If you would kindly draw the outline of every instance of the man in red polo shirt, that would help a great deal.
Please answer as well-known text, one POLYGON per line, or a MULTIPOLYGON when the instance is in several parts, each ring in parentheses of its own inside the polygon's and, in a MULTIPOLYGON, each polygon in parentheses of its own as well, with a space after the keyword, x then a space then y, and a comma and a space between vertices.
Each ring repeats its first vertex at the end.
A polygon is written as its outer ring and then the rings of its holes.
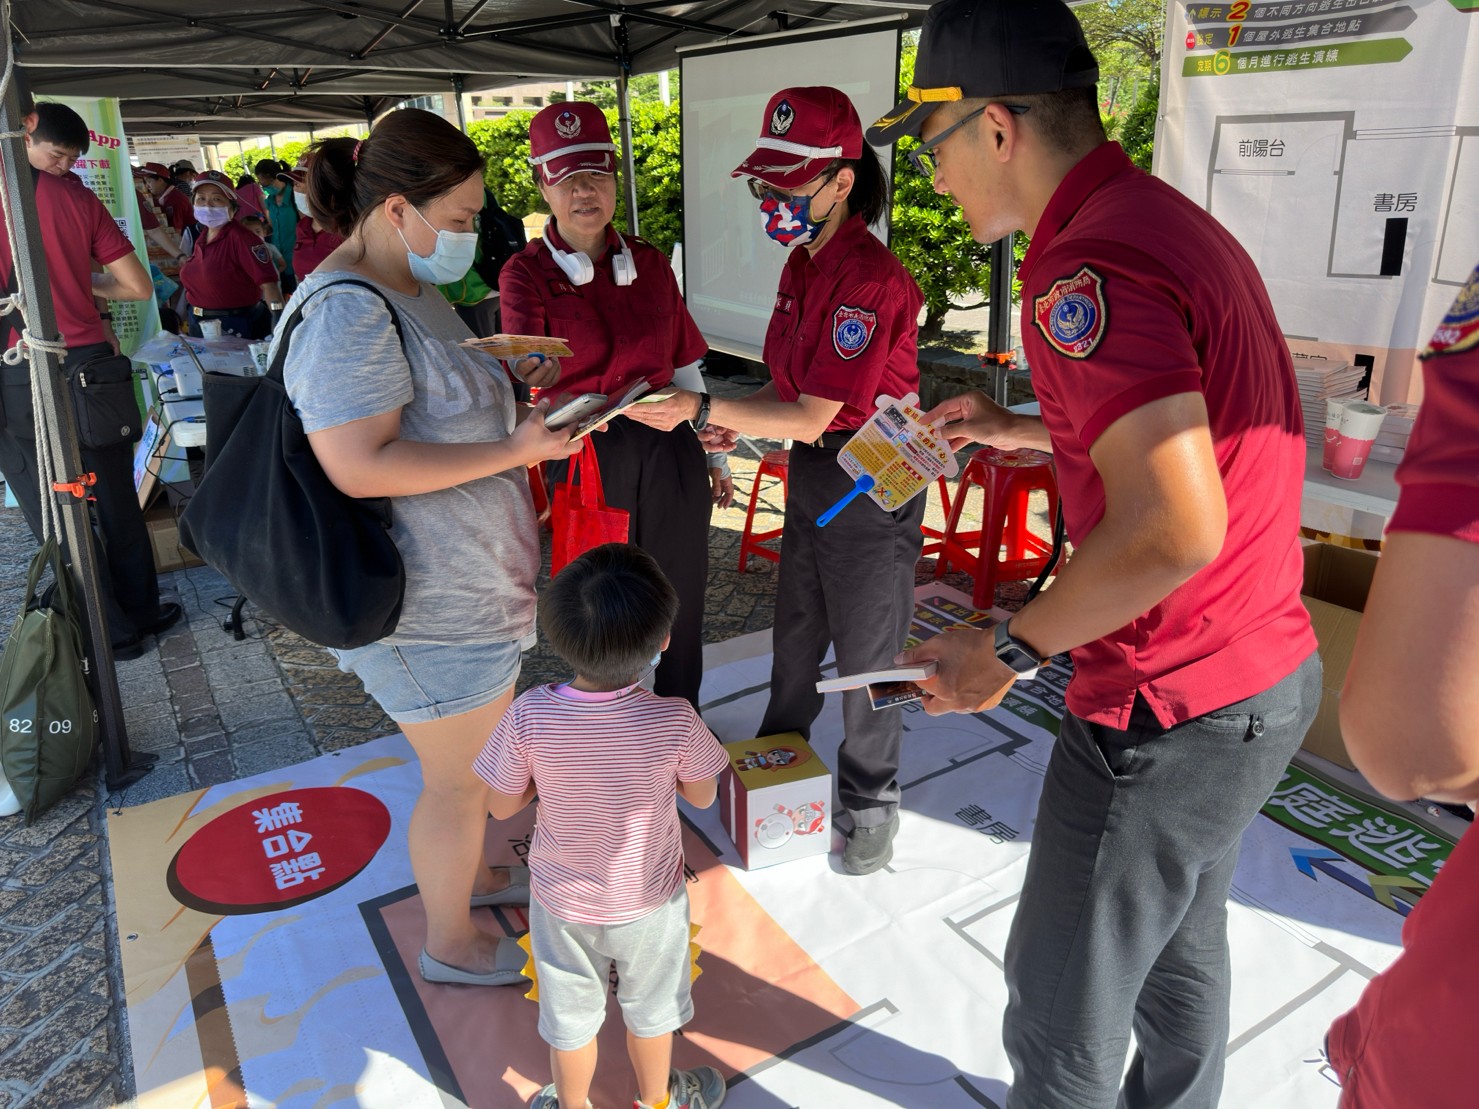
POLYGON ((191 204, 188 198, 172 184, 168 168, 161 163, 149 162, 133 169, 133 175, 144 182, 150 194, 165 215, 171 227, 177 232, 181 232, 194 221, 191 204))
POLYGON ((1022 267, 1024 339, 1042 418, 1016 417, 975 392, 939 405, 931 418, 957 423, 957 439, 1053 451, 1073 556, 1055 582, 992 635, 946 633, 908 653, 913 660, 939 659, 940 675, 924 683, 928 711, 972 711, 995 705, 1015 680, 1049 656, 1070 650, 1075 662, 1066 715, 1045 776, 1025 882, 1005 954, 1008 997, 1003 1036, 1015 1075, 1007 1106, 1111 1106, 1134 1106, 1215 1107, 1221 1091, 1230 988, 1225 904, 1242 834, 1272 790, 1312 720, 1320 692, 1319 658, 1299 592, 1303 572, 1297 532, 1305 452, 1296 383, 1280 328, 1255 265, 1217 221, 1173 189, 1138 170, 1102 132, 1095 89, 1097 65, 1074 15, 1060 0, 944 0, 926 15, 910 96, 869 132, 874 143, 917 134, 916 162, 955 198, 979 243, 1022 229, 1033 237, 1022 267), (1137 1054, 1123 1072, 1133 1024, 1137 1054))
MULTIPOLYGON (((80 116, 62 104, 36 104, 34 128, 26 137, 34 177, 36 204, 58 329, 68 350, 61 364, 65 376, 93 360, 114 354, 97 301, 142 300, 154 295, 150 277, 100 200, 69 169, 90 146, 89 130, 80 116), (106 269, 101 275, 92 272, 94 262, 106 269)), ((167 629, 182 615, 179 604, 160 604, 151 546, 132 481, 132 447, 126 443, 98 449, 82 447, 83 469, 95 473, 94 508, 106 573, 100 578, 115 658, 128 660, 144 653, 143 637, 167 629)), ((38 541, 41 530, 36 448, 28 368, 4 367, 5 428, 0 433, 0 467, 38 541)), ((9 288, 14 282, 12 260, 0 213, 0 273, 9 288)), ((7 326, 5 346, 15 342, 14 328, 7 326)))

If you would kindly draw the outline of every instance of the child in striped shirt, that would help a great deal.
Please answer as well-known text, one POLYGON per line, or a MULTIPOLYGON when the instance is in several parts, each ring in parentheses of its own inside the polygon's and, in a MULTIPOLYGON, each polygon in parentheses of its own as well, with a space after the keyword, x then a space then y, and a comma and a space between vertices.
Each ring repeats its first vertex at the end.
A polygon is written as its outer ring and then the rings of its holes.
POLYGON ((490 812, 505 820, 538 797, 537 819, 528 857, 531 878, 530 935, 539 992, 539 1032, 550 1047, 554 1081, 533 1097, 532 1109, 585 1108, 597 1058, 596 1034, 604 1021, 610 964, 617 966, 618 994, 639 1095, 633 1109, 714 1109, 725 1099, 726 1083, 714 1067, 671 1070, 672 1033, 692 1017, 689 912, 676 795, 701 808, 713 803, 726 753, 686 700, 658 696, 637 684, 655 667, 668 641, 678 602, 673 588, 649 555, 631 544, 606 544, 571 562, 544 590, 539 607, 540 628, 576 674, 571 682, 530 688, 512 703, 473 766, 490 788, 490 812))

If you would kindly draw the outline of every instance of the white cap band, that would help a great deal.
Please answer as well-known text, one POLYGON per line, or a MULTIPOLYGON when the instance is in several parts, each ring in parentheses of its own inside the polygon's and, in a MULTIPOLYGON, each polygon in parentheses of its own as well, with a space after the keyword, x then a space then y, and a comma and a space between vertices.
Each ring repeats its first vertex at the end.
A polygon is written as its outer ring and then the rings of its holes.
POLYGON ((529 161, 532 165, 539 166, 557 158, 576 153, 590 151, 600 151, 614 153, 616 149, 613 143, 588 143, 586 144, 577 144, 560 148, 538 157, 530 157, 529 161))
POLYGON ((799 155, 808 159, 829 158, 840 158, 844 149, 840 146, 824 147, 826 148, 808 146, 766 136, 756 139, 756 148, 775 150, 799 155))

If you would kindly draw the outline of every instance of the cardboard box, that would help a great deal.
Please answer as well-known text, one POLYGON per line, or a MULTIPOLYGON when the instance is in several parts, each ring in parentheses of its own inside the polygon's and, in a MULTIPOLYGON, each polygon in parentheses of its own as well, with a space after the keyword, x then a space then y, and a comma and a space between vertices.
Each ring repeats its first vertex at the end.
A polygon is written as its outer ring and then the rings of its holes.
POLYGON ((747 871, 830 851, 832 780, 830 772, 799 733, 789 732, 724 745, 731 761, 719 778, 719 798, 723 823, 747 871))
POLYGON ((1323 692, 1318 714, 1303 743, 1304 749, 1347 768, 1355 769, 1343 744, 1338 715, 1340 693, 1352 659, 1357 632, 1378 560, 1377 553, 1315 542, 1304 547, 1305 570, 1302 600, 1311 616, 1323 665, 1323 692))
POLYGON ((178 523, 176 516, 168 507, 153 510, 146 514, 145 521, 150 538, 156 572, 164 572, 204 565, 203 561, 192 552, 180 546, 178 523))

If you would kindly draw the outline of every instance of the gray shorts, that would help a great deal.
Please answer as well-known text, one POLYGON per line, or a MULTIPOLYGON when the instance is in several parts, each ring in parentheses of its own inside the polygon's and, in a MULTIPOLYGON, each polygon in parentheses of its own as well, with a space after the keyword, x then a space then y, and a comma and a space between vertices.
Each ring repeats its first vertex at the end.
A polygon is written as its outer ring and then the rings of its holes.
POLYGON ((540 1012, 539 1033, 555 1050, 576 1051, 594 1038, 604 1020, 613 962, 618 976, 617 995, 627 1029, 636 1037, 647 1038, 674 1031, 692 1018, 689 901, 682 884, 666 904, 631 922, 607 925, 574 923, 556 917, 532 899, 529 914, 532 952, 536 970, 540 1012))

